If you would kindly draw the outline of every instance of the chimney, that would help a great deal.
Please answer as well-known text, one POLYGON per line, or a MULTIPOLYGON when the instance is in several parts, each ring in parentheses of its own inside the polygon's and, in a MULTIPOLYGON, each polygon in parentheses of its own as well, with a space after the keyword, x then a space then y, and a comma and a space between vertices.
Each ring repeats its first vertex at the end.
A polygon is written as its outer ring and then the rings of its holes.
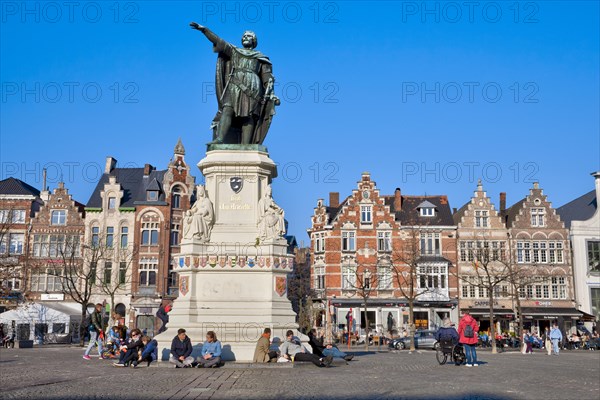
POLYGON ((154 169, 154 167, 150 164, 146 163, 144 167, 144 176, 146 176, 150 174, 154 169))
POLYGON ((499 210, 502 215, 506 209, 506 192, 501 192, 499 196, 499 204, 500 210, 499 210))
POLYGON ((400 188, 396 188, 395 190, 394 197, 394 210, 396 211, 400 211, 401 209, 402 202, 401 199, 401 190, 400 188))
POLYGON ((332 207, 338 207, 339 205, 339 192, 330 192, 329 195, 329 206, 332 207))
POLYGON ((110 174, 115 167, 117 163, 117 160, 114 158, 110 156, 107 156, 106 159, 105 169, 104 173, 109 174, 110 174))
POLYGON ((539 182, 534 182, 533 185, 533 189, 539 189, 539 182))
POLYGON ((600 201, 600 171, 597 171, 591 174, 595 179, 595 185, 596 199, 596 203, 597 205, 600 201))
POLYGON ((456 214, 457 210, 456 206, 455 208, 454 206, 452 209, 453 214, 456 214))
POLYGON ((43 182, 42 185, 42 189, 40 193, 40 198, 45 202, 49 201, 50 194, 48 190, 47 189, 47 171, 45 167, 42 172, 42 178, 43 182))

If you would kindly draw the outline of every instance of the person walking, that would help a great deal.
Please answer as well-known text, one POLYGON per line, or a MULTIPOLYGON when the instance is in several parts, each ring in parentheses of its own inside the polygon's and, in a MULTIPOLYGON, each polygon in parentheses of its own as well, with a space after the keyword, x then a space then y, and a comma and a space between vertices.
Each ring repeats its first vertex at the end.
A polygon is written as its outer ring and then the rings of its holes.
POLYGON ((554 353, 557 357, 559 354, 559 342, 563 340, 563 336, 562 333, 558 327, 556 323, 554 323, 553 326, 552 330, 550 332, 550 337, 552 344, 554 353))
POLYGON ((550 331, 548 327, 546 327, 543 334, 542 333, 542 338, 545 348, 547 352, 547 355, 551 355, 552 347, 552 345, 550 337, 550 331))
POLYGON ((91 316, 90 323, 88 328, 90 335, 90 340, 88 345, 82 358, 86 360, 91 360, 91 357, 89 355, 96 342, 98 346, 99 359, 103 359, 103 346, 102 309, 103 305, 99 303, 95 305, 95 309, 91 316))
POLYGON ((477 333, 479 328, 477 321, 470 315, 469 311, 464 311, 464 314, 459 323, 458 329, 459 341, 464 347, 466 356, 466 367, 478 366, 477 360, 476 347, 478 341, 478 337, 477 333))

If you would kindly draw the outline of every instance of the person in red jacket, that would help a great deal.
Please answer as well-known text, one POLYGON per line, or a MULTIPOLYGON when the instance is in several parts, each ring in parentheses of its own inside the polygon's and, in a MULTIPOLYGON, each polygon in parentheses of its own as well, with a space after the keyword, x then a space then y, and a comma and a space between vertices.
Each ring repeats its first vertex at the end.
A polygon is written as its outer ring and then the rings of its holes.
POLYGON ((464 347, 466 356, 466 367, 478 366, 477 361, 476 346, 478 342, 478 337, 477 333, 479 329, 478 323, 469 313, 469 311, 464 311, 464 314, 459 323, 458 329, 459 341, 464 347))

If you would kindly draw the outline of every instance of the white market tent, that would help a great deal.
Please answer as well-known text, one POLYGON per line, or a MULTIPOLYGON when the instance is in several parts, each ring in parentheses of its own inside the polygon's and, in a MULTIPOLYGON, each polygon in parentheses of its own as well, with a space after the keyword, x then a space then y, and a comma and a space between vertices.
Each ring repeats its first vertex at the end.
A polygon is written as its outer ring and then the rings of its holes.
POLYGON ((7 334, 16 328, 16 340, 34 340, 34 344, 42 344, 45 338, 46 342, 55 342, 59 336, 63 337, 71 332, 72 321, 79 322, 81 317, 81 308, 79 304, 72 302, 38 302, 21 304, 15 309, 0 313, 0 324, 4 324, 4 329, 7 334))

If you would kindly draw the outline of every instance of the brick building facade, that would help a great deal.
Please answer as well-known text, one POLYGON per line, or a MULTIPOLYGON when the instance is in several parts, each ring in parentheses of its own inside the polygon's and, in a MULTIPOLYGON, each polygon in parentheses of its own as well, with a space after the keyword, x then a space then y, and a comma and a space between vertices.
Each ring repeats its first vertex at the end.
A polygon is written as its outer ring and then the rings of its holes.
POLYGON ((413 265, 415 273, 413 283, 416 292, 414 322, 419 329, 436 328, 444 317, 454 315, 458 297, 455 269, 456 261, 455 228, 446 196, 405 196, 398 188, 393 195, 382 195, 368 172, 364 173, 350 196, 340 202, 338 193, 330 193, 329 206, 319 199, 312 218, 312 226, 308 231, 313 252, 311 285, 314 293, 314 301, 322 303, 322 310, 328 305, 335 328, 343 328, 347 314, 350 310, 358 328, 364 329, 368 316, 370 328, 382 332, 387 331, 387 320, 390 313, 395 323, 395 329, 407 328, 409 322, 407 294, 409 282, 400 278, 413 265), (360 294, 364 292, 366 287, 369 293, 367 316, 363 310, 364 301, 360 294))
MULTIPOLYGON (((126 268, 129 277, 118 307, 126 311, 128 325, 144 329, 152 335, 156 328, 155 313, 163 302, 177 298, 177 276, 173 271, 174 266, 173 255, 179 252, 179 244, 181 239, 183 213, 190 209, 195 190, 194 177, 189 174, 190 167, 185 162, 185 150, 180 140, 175 148, 173 157, 166 170, 158 170, 148 163, 142 168, 116 168, 116 160, 108 157, 105 172, 99 182, 86 207, 89 217, 86 222, 88 235, 93 235, 93 228, 102 233, 109 229, 115 233, 119 232, 122 242, 123 228, 127 229, 127 246, 131 246, 130 267, 126 268)), ((100 297, 107 295, 100 293, 100 297)))
POLYGON ((29 261, 29 242, 32 218, 43 203, 40 197, 40 191, 24 182, 11 177, 0 181, 0 296, 0 312, 15 307, 23 298, 29 261))

